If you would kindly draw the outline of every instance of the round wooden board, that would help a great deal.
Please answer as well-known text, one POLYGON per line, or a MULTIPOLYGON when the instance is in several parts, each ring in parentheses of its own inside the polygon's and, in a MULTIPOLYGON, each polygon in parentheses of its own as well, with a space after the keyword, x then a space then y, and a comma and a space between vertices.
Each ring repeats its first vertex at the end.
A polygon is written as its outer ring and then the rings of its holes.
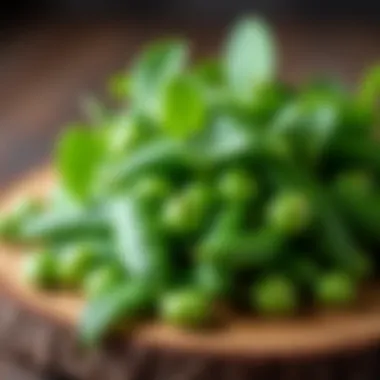
MULTIPOLYGON (((206 358, 217 357, 226 360, 230 359, 280 360, 322 357, 326 355, 370 348, 380 343, 380 287, 374 286, 364 292, 359 304, 351 311, 321 312, 312 316, 302 317, 287 321, 264 321, 252 318, 235 318, 221 330, 206 333, 186 332, 157 323, 147 324, 126 335, 125 342, 139 352, 144 349, 166 352, 174 352, 206 358)), ((75 335, 75 328, 84 303, 80 295, 61 293, 51 293, 39 292, 21 281, 21 267, 24 256, 16 247, 0 246, 0 279, 3 301, 10 302, 14 315, 25 313, 52 329, 57 328, 71 336, 75 335)), ((21 196, 26 194, 44 197, 54 182, 54 176, 49 168, 43 168, 22 179, 2 196, 1 208, 6 209, 21 196)), ((6 334, 7 328, 3 326, 1 334, 6 334)), ((0 326, 3 311, 5 308, 0 311, 0 326)), ((60 341, 55 340, 55 344, 59 345, 60 341)))

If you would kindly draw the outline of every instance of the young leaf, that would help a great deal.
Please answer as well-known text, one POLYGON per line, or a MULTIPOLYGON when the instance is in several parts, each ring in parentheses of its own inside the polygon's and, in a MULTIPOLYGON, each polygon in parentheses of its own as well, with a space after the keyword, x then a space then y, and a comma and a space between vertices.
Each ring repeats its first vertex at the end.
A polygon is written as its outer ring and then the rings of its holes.
POLYGON ((249 101, 253 96, 255 87, 260 84, 273 81, 276 73, 276 50, 273 36, 271 31, 266 23, 262 19, 249 17, 242 20, 234 27, 227 41, 224 57, 224 68, 226 77, 232 90, 240 101, 249 101))
POLYGON ((156 116, 158 104, 159 94, 167 81, 180 73, 186 64, 188 56, 188 49, 187 45, 181 42, 162 42, 157 43, 150 47, 145 51, 132 69, 129 86, 130 93, 134 106, 145 111, 152 116, 156 116))
POLYGON ((202 127, 205 118, 206 108, 202 90, 193 77, 183 75, 175 78, 168 83, 162 95, 162 123, 163 127, 170 135, 182 137, 187 137, 202 127))
POLYGON ((203 133, 197 147, 202 155, 204 161, 208 162, 212 165, 226 163, 238 157, 246 156, 252 149, 252 137, 243 124, 231 117, 225 116, 221 116, 203 133))
POLYGON ((90 197, 93 183, 98 168, 103 156, 103 145, 101 140, 97 134, 92 130, 75 127, 70 127, 64 134, 58 143, 56 154, 56 162, 62 185, 73 198, 80 201, 85 201, 90 197))

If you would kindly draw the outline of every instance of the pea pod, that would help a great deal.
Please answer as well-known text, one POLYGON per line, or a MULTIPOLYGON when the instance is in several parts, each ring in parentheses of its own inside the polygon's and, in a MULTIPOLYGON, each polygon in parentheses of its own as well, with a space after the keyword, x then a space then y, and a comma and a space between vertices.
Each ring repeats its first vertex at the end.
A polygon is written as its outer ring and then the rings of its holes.
POLYGON ((283 158, 288 156, 288 151, 284 141, 280 136, 272 135, 269 130, 261 130, 230 116, 223 115, 217 118, 215 122, 207 129, 202 133, 200 137, 192 142, 192 148, 198 155, 202 157, 202 165, 207 168, 221 167, 226 164, 230 164, 237 161, 250 162, 260 158, 268 159, 273 158, 283 158))
POLYGON ((157 286, 158 290, 166 286, 170 275, 170 266, 168 254, 162 236, 157 229, 157 227, 149 217, 148 212, 132 197, 127 196, 122 198, 117 199, 110 204, 110 219, 119 257, 131 279, 144 279, 157 286))
POLYGON ((146 144, 137 150, 130 156, 126 157, 125 161, 109 169, 108 177, 106 180, 111 187, 117 187, 127 183, 137 174, 148 171, 155 172, 159 171, 165 174, 171 173, 172 170, 176 169, 187 170, 194 167, 196 160, 184 146, 179 141, 165 140, 156 140, 146 144))
POLYGON ((55 243, 73 240, 83 239, 95 237, 98 238, 108 238, 110 235, 110 231, 107 216, 101 211, 82 211, 78 210, 72 211, 70 210, 66 212, 50 212, 26 222, 22 227, 20 235, 23 241, 32 242, 44 242, 55 243))
POLYGON ((350 235, 345 225, 333 209, 328 210, 326 208, 321 216, 319 227, 321 234, 320 246, 322 251, 327 255, 331 263, 335 265, 342 270, 358 278, 367 277, 369 269, 367 259, 361 251, 354 240, 350 235))
POLYGON ((275 260, 281 254, 281 250, 284 244, 284 237, 276 231, 265 227, 255 232, 247 233, 242 233, 226 237, 220 240, 215 240, 214 244, 204 249, 203 257, 204 260, 221 265, 225 265, 234 269, 261 268, 267 266, 275 260))
POLYGON ((171 184, 164 178, 160 176, 154 175, 147 175, 137 180, 136 184, 133 186, 132 190, 136 197, 143 202, 150 205, 155 205, 167 197, 171 190, 171 184))
POLYGON ((204 260, 213 255, 213 252, 224 246, 229 241, 230 237, 235 235, 242 230, 245 217, 245 206, 239 203, 234 203, 220 212, 212 225, 211 229, 201 241, 197 249, 201 261, 204 260))
POLYGON ((321 250, 331 263, 360 277, 365 276, 368 269, 365 258, 354 240, 350 235, 345 224, 337 212, 334 205, 329 196, 327 191, 317 182, 313 175, 307 172, 301 166, 295 166, 293 162, 284 161, 273 167, 278 177, 283 179, 285 183, 291 183, 296 186, 303 189, 311 200, 314 207, 318 212, 315 221, 315 231, 318 231, 318 237, 317 241, 321 250))

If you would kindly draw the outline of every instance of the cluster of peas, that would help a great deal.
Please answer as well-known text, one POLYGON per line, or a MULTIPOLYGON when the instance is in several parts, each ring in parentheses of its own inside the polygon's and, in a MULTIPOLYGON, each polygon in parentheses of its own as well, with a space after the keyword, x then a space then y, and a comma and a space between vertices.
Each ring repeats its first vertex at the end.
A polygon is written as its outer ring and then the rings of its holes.
MULTIPOLYGON (((357 277, 339 268, 323 269, 314 257, 300 252, 296 255, 288 252, 288 242, 304 236, 314 224, 318 212, 304 192, 285 190, 270 197, 265 205, 260 205, 260 200, 267 198, 254 175, 243 168, 223 170, 214 187, 204 182, 190 182, 177 191, 173 192, 173 184, 161 176, 152 174, 141 176, 135 183, 132 190, 134 206, 143 204, 151 217, 155 214, 155 224, 160 226, 160 232, 173 240, 166 247, 171 250, 170 255, 160 252, 160 246, 151 247, 152 253, 161 255, 159 265, 153 268, 147 281, 154 280, 162 265, 172 268, 171 281, 176 287, 160 296, 158 312, 161 319, 171 324, 190 327, 202 326, 212 321, 215 310, 215 302, 223 299, 239 308, 250 309, 267 316, 291 315, 299 309, 303 294, 309 292, 320 305, 339 306, 350 304, 356 297, 357 277)), ((130 297, 126 298, 126 315, 130 306, 132 315, 153 301, 146 285, 139 281, 133 283, 117 257, 116 241, 108 242, 108 234, 102 238, 103 230, 107 230, 105 219, 95 225, 82 225, 90 222, 91 216, 79 215, 74 222, 70 212, 59 211, 57 219, 54 215, 38 215, 46 207, 35 201, 26 201, 3 221, 1 230, 4 237, 23 241, 44 240, 49 243, 49 248, 26 257, 25 276, 28 282, 44 289, 80 290, 89 301, 104 296, 112 289, 127 287, 130 297), (77 227, 87 237, 76 242, 64 241, 71 229, 77 227), (20 225, 26 221, 24 232, 20 231, 20 225), (136 305, 135 297, 140 297, 136 305)), ((355 180, 355 191, 358 185, 357 173, 353 172, 339 180, 339 187, 355 180)))
MULTIPOLYGON (((139 97, 127 94, 134 101, 127 112, 104 114, 94 122, 98 128, 69 130, 63 138, 58 156, 59 186, 44 203, 28 199, 2 218, 0 225, 0 234, 3 240, 42 247, 37 253, 26 256, 25 275, 27 281, 43 289, 79 290, 89 302, 83 318, 83 332, 95 339, 122 321, 134 321, 153 314, 169 324, 193 328, 208 325, 218 319, 220 304, 239 312, 255 313, 268 317, 289 316, 307 306, 326 307, 347 306, 354 302, 361 284, 377 273, 379 262, 373 254, 380 244, 380 199, 378 195, 380 179, 380 148, 374 137, 375 114, 372 106, 330 83, 312 83, 296 89, 272 79, 255 87, 255 95, 247 101, 230 97, 235 83, 228 85, 217 62, 175 79, 160 112, 147 113, 148 102, 138 103, 139 97), (178 122, 182 135, 172 128, 178 122)), ((152 50, 133 79, 140 97, 142 87, 156 83, 171 73, 173 62, 164 67, 165 60, 176 56, 178 49, 178 45, 152 50), (161 74, 154 83, 151 77, 160 67, 161 74)), ((245 23, 238 33, 262 33, 262 26, 245 23)), ((236 62, 240 62, 246 46, 241 44, 243 51, 237 55, 236 62)), ((123 92, 129 82, 121 76, 123 92)), ((244 80, 236 83, 245 87, 244 80)))

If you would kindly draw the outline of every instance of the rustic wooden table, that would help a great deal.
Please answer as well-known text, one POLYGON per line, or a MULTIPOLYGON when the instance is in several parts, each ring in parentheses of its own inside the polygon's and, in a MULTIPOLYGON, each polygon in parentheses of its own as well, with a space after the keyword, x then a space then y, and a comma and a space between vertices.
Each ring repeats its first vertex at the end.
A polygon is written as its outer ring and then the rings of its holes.
MULTIPOLYGON (((3 187, 13 178, 49 157, 55 138, 66 122, 78 116, 80 100, 91 92, 102 93, 104 81, 113 70, 121 68, 127 63, 142 44, 152 38, 173 33, 190 37, 194 43, 197 55, 209 54, 216 50, 225 30, 224 26, 179 24, 164 22, 134 22, 121 23, 99 22, 89 24, 48 24, 26 25, 20 29, 1 34, 0 48, 0 183, 3 187)), ((350 83, 355 83, 363 69, 376 60, 380 63, 380 26, 372 25, 328 22, 316 24, 300 23, 279 24, 277 28, 280 41, 282 60, 281 75, 292 81, 308 76, 314 72, 325 72, 338 75, 350 83)), ((0 379, 5 380, 34 380, 38 378, 3 363, 0 367, 0 379)))

